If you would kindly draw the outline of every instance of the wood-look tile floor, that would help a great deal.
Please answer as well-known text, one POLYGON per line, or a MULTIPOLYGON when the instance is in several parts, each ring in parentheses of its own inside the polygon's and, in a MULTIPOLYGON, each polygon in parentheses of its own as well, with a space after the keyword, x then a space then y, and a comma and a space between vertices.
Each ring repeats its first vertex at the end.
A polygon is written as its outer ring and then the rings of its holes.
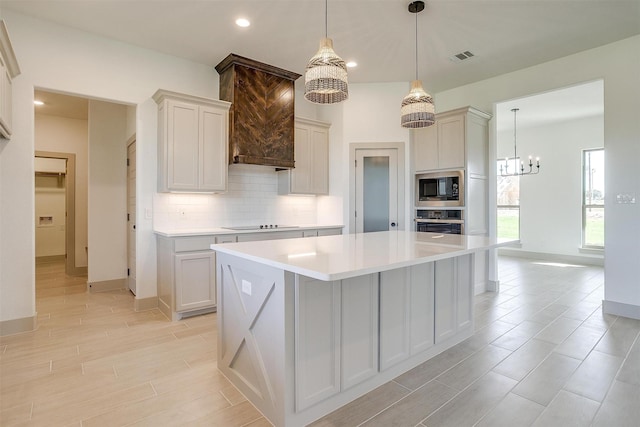
MULTIPOLYGON (((312 424, 316 426, 430 426, 599 426, 616 427, 640 425, 640 321, 602 314, 600 305, 603 297, 603 269, 596 267, 551 265, 523 259, 500 257, 501 292, 476 296, 476 333, 471 338, 312 424)), ((87 294, 81 278, 65 278, 63 268, 55 273, 55 266, 37 266, 37 293, 38 331, 0 338, 0 426, 140 426, 270 426, 269 422, 216 370, 216 314, 210 314, 171 323, 158 310, 134 313, 132 295, 126 291, 87 294)))

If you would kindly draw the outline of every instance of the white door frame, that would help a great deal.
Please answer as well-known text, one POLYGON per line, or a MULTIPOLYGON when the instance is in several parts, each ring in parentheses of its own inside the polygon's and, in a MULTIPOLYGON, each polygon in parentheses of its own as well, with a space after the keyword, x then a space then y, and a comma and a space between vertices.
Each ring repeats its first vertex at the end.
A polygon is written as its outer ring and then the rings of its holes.
POLYGON ((127 265, 128 269, 127 280, 127 286, 135 296, 136 292, 137 268, 136 264, 137 256, 137 235, 136 231, 137 215, 137 187, 131 188, 131 179, 135 184, 137 177, 137 150, 134 159, 129 158, 130 146, 137 149, 136 142, 136 136, 135 134, 129 138, 126 144, 127 150, 127 201, 126 205, 127 215, 127 265), (131 204, 132 197, 134 202, 133 207, 131 204))
POLYGON ((384 149, 393 149, 397 150, 397 158, 398 162, 397 169, 398 177, 397 182, 398 204, 398 230, 411 230, 406 223, 405 208, 405 144, 401 142, 389 142, 385 143, 354 143, 350 144, 349 153, 349 210, 348 215, 349 233, 356 233, 356 220, 355 216, 356 204, 356 170, 355 166, 356 154, 356 150, 365 149, 377 150, 384 149))

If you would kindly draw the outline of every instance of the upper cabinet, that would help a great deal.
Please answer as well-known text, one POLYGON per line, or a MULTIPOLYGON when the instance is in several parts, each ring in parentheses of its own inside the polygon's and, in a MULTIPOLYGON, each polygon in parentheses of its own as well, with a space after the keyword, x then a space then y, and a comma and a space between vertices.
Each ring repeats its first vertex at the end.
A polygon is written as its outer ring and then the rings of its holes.
POLYGON ((466 169, 468 173, 486 175, 486 161, 488 138, 487 125, 490 115, 470 107, 459 109, 437 114, 435 124, 429 127, 416 130, 414 134, 414 167, 416 172, 455 169, 466 169))
POLYGON ((0 21, 0 136, 6 139, 10 139, 12 132, 12 79, 19 75, 20 71, 10 40, 4 21, 0 21))
POLYGON ((295 118, 295 143, 294 147, 295 159, 295 168, 279 172, 278 180, 279 194, 328 194, 329 148, 329 132, 330 124, 323 122, 301 118, 295 118))
POLYGON ((234 54, 230 54, 215 67, 220 76, 219 94, 221 99, 232 103, 230 112, 229 163, 258 164, 286 168, 294 167, 294 105, 295 97, 294 82, 301 75, 234 54))
POLYGON ((226 191, 227 183, 228 121, 230 104, 227 102, 176 93, 158 89, 153 98, 158 105, 158 192, 215 192, 226 191))

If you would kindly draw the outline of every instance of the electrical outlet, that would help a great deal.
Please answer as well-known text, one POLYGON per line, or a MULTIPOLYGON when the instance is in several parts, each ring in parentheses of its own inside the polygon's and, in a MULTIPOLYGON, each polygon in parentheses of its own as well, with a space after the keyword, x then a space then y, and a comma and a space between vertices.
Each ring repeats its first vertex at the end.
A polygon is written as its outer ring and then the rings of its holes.
POLYGON ((252 283, 248 281, 243 279, 242 282, 242 292, 250 296, 251 296, 252 292, 252 283))

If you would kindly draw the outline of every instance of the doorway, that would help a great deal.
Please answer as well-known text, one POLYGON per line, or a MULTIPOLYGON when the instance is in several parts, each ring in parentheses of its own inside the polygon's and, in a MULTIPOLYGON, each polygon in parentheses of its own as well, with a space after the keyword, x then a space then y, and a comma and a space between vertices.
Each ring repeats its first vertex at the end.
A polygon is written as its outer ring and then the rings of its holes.
POLYGON ((76 159, 74 154, 39 151, 35 151, 35 192, 36 262, 54 261, 58 258, 64 259, 65 273, 70 276, 80 276, 86 274, 86 268, 78 268, 75 261, 75 165, 76 159))
POLYGON ((352 144, 351 154, 353 167, 351 168, 352 184, 352 196, 350 197, 353 213, 350 217, 350 229, 357 233, 406 229, 404 221, 404 145, 400 143, 390 144, 352 144))

